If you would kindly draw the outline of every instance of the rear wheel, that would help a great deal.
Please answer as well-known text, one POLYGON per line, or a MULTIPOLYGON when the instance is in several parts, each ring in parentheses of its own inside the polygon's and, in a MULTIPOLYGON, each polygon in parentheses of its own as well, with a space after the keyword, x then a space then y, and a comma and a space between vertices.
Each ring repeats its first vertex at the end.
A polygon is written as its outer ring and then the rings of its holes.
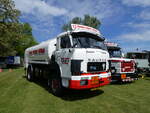
POLYGON ((29 66, 27 70, 27 80, 32 81, 34 80, 34 70, 32 66, 29 66))

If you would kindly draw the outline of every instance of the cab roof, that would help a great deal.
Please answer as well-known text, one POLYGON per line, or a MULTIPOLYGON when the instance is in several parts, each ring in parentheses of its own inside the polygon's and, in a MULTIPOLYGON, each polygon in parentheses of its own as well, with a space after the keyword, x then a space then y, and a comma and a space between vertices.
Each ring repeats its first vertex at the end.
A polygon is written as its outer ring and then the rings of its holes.
POLYGON ((105 39, 101 34, 100 31, 94 28, 88 26, 77 24, 71 24, 71 26, 72 30, 70 31, 64 32, 58 35, 57 37, 59 37, 70 34, 74 35, 78 35, 79 33, 80 36, 85 35, 89 35, 95 39, 102 41, 106 40, 105 39))
POLYGON ((82 31, 77 31, 79 32, 75 31, 66 31, 68 32, 64 32, 58 35, 57 37, 61 37, 65 35, 70 35, 68 34, 73 35, 80 35, 80 36, 84 35, 88 35, 94 38, 95 39, 102 41, 106 40, 105 39, 105 38, 90 32, 82 31))

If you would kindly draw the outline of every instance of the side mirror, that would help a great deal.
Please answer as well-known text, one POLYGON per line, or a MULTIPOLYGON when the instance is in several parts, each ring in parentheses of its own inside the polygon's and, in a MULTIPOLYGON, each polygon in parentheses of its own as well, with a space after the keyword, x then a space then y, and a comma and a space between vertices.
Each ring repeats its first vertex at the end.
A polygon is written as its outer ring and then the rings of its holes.
POLYGON ((120 54, 123 56, 121 57, 125 57, 125 54, 124 53, 120 54))
POLYGON ((53 45, 56 46, 56 44, 53 45))

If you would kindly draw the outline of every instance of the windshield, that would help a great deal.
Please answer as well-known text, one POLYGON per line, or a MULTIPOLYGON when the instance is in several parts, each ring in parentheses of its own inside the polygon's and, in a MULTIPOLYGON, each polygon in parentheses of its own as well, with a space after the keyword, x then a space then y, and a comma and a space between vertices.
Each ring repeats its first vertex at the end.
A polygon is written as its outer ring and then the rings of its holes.
POLYGON ((122 57, 122 54, 120 50, 109 50, 110 57, 120 57, 118 58, 122 57))
POLYGON ((106 50, 106 46, 104 45, 103 40, 99 37, 98 36, 86 33, 73 33, 72 35, 73 43, 73 47, 76 48, 96 48, 106 50))

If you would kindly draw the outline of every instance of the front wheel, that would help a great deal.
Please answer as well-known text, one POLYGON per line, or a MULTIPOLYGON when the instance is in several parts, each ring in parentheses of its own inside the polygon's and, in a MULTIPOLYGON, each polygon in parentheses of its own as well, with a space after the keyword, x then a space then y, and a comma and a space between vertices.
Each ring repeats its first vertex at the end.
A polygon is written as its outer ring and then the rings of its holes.
POLYGON ((54 79, 49 80, 51 79, 48 79, 48 83, 49 91, 53 92, 51 93, 54 94, 56 96, 62 96, 63 94, 63 89, 61 81, 61 79, 57 78, 52 78, 54 79))

